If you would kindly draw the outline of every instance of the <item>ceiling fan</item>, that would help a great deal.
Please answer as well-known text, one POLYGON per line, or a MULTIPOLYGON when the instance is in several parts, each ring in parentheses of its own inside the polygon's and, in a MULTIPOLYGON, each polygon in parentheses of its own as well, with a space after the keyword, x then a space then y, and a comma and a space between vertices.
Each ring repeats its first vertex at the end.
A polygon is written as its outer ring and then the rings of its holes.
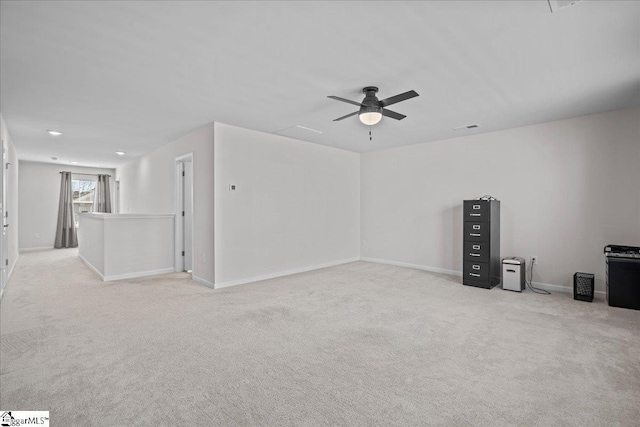
POLYGON ((364 99, 360 103, 336 96, 327 96, 329 98, 352 104, 360 107, 359 111, 357 111, 333 120, 334 121, 339 121, 358 114, 360 120, 363 124, 371 126, 377 124, 381 120, 383 115, 397 120, 401 120, 407 116, 387 109, 388 106, 419 96, 419 94, 412 90, 407 92, 390 97, 379 101, 376 95, 378 91, 378 87, 369 86, 362 89, 365 95, 364 99))

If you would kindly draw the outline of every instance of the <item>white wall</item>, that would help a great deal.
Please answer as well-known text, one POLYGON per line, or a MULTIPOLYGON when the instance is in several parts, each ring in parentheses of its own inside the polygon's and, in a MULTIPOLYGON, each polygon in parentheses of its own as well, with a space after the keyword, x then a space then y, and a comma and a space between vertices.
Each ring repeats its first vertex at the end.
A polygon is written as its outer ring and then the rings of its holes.
POLYGON ((279 136, 215 123, 215 229, 216 287, 249 281, 259 277, 267 277, 317 266, 353 260, 359 258, 359 211, 360 163, 359 154, 279 136), (229 184, 237 185, 237 192, 229 191, 229 184))
POLYGON ((8 159, 10 164, 7 175, 7 208, 9 212, 9 217, 6 221, 9 223, 8 232, 9 240, 8 244, 9 264, 9 275, 13 272, 18 256, 19 250, 19 229, 20 225, 19 190, 19 176, 20 166, 17 152, 9 135, 8 144, 8 159))
POLYGON ((211 123, 193 131, 186 135, 145 155, 133 160, 117 170, 117 176, 120 181, 120 191, 121 213, 175 213, 175 158, 193 152, 194 236, 193 278, 212 287, 214 280, 213 250, 214 246, 214 170, 214 127, 211 123))
POLYGON ((103 281, 107 281, 169 273, 174 271, 174 214, 127 214, 87 213, 79 215, 79 228, 78 232, 79 248, 79 257, 99 275, 103 281), (83 244, 89 240, 92 244, 83 244))
POLYGON ((573 273, 577 271, 596 273, 596 289, 604 291, 605 267, 603 248, 606 244, 640 245, 640 109, 632 109, 587 116, 507 130, 368 153, 361 156, 362 257, 372 258, 455 271, 462 270, 462 200, 490 194, 501 200, 501 256, 539 257, 534 274, 534 282, 571 287, 573 273))
POLYGON ((18 257, 19 218, 18 191, 19 167, 17 154, 12 141, 5 122, 0 114, 0 125, 1 139, 7 142, 7 161, 10 163, 7 174, 7 186, 6 205, 4 208, 9 214, 6 222, 10 225, 7 229, 8 247, 7 260, 8 258, 8 277, 12 272, 18 257))
MULTIPOLYGON (((115 189, 114 182, 115 170, 73 166, 57 163, 46 163, 26 161, 21 160, 19 171, 19 249, 54 247, 59 204, 60 190, 60 171, 70 171, 74 174, 108 174, 112 176, 110 186, 113 198, 115 189)), ((83 175, 78 175, 79 179, 83 175)))

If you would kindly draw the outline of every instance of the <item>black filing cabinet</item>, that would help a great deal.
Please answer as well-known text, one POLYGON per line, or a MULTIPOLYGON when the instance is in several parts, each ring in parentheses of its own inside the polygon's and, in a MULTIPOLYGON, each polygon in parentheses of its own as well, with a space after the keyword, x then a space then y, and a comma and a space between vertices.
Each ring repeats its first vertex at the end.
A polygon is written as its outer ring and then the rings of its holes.
POLYGON ((500 202, 496 200, 465 200, 463 211, 464 216, 463 223, 463 284, 490 289, 500 283, 501 279, 500 252, 500 202))

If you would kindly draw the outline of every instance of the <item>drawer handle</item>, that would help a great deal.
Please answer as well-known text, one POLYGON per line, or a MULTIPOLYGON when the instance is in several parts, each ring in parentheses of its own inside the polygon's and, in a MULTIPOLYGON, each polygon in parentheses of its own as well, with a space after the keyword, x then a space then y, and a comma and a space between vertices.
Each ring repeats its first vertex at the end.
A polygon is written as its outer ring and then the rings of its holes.
POLYGON ((482 268, 478 265, 472 265, 472 268, 475 270, 479 270, 482 268))
POLYGON ((477 213, 471 213, 470 216, 473 216, 478 217, 482 215, 478 213, 477 213))
POLYGON ((478 274, 473 273, 469 273, 470 276, 476 277, 480 277, 480 275, 478 274))
POLYGON ((508 272, 515 273, 515 270, 511 269, 507 269, 506 271, 508 272))
POLYGON ((473 250, 480 250, 481 248, 481 246, 479 245, 474 245, 472 246, 473 250))
POLYGON ((479 233, 470 233, 470 236, 476 237, 480 237, 482 235, 479 233))
POLYGON ((479 205, 473 205, 473 209, 476 210, 478 210, 482 207, 479 205))
POLYGON ((469 253, 470 256, 476 257, 480 257, 480 254, 476 253, 469 253))
POLYGON ((479 225, 473 225, 473 229, 476 230, 480 230, 481 226, 479 225))

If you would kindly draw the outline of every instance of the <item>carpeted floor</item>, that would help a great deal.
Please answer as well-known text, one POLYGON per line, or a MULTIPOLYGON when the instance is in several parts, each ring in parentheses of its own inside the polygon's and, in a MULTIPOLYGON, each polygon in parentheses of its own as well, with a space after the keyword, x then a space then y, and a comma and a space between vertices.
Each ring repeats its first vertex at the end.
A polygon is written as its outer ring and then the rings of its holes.
POLYGON ((405 268, 361 262, 215 291, 191 281, 185 273, 103 283, 77 258, 75 249, 22 253, 1 303, 0 407, 5 410, 49 410, 53 425, 168 425, 408 426, 413 425, 543 426, 638 425, 640 418, 640 312, 609 307, 602 301, 587 303, 573 301, 570 294, 540 295, 465 287, 458 278, 405 268))

